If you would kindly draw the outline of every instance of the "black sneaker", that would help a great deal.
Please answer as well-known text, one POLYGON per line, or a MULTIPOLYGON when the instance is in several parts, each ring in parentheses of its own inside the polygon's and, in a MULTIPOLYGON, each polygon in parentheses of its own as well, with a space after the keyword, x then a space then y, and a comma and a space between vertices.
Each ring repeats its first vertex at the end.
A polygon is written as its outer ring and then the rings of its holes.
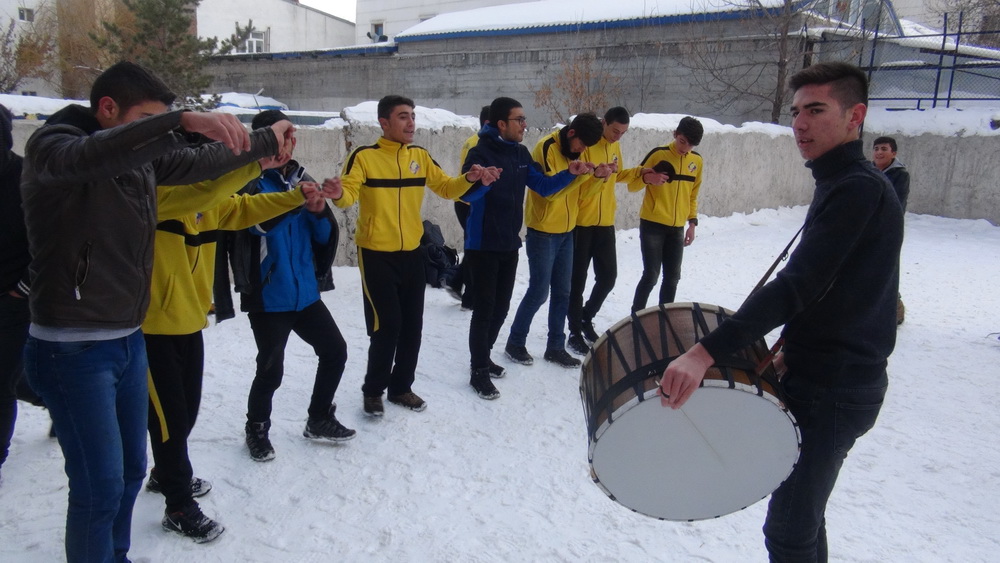
POLYGON ((425 410, 427 405, 425 401, 417 395, 412 392, 413 391, 393 396, 387 396, 389 402, 402 406, 414 411, 419 412, 425 410))
MULTIPOLYGON (((190 483, 190 495, 195 498, 203 496, 210 492, 212 488, 211 482, 195 477, 193 477, 190 483)), ((162 488, 156 476, 155 467, 150 472, 150 476, 145 486, 146 490, 152 493, 163 494, 162 488)))
POLYGON ((488 367, 471 370, 470 384, 480 397, 487 400, 494 400, 501 395, 492 382, 491 376, 488 367))
POLYGON ((383 401, 381 396, 373 396, 375 397, 364 396, 363 401, 363 409, 365 414, 371 417, 382 417, 384 413, 383 401))
POLYGON ((501 366, 496 364, 490 359, 488 368, 490 377, 497 379, 505 377, 506 373, 505 368, 501 366))
POLYGON ((582 335, 578 333, 571 333, 567 341, 567 345, 570 350, 579 355, 585 356, 590 351, 590 347, 584 339, 582 335))
POLYGON ((204 543, 212 541, 224 532, 225 528, 217 522, 205 516, 195 502, 180 511, 172 512, 166 512, 161 524, 165 530, 172 531, 191 539, 196 543, 204 543))
POLYGON ((533 357, 529 354, 524 346, 516 346, 509 344, 505 348, 505 353, 508 359, 514 362, 524 365, 533 365, 533 357))
POLYGON ((330 405, 328 412, 325 416, 318 418, 308 418, 303 434, 305 438, 327 440, 337 442, 347 441, 353 439, 356 434, 355 430, 347 428, 336 419, 335 415, 336 405, 330 405))
POLYGON ((579 367, 581 365, 581 361, 571 356, 563 349, 555 349, 551 350, 547 350, 544 355, 545 360, 558 365, 562 367, 570 369, 579 367))
POLYGON ((592 345, 598 340, 599 336, 596 332, 593 324, 592 320, 582 320, 581 326, 582 330, 582 335, 588 344, 592 345))
POLYGON ((270 425, 270 421, 257 423, 251 422, 247 422, 245 428, 246 438, 246 442, 251 458, 256 461, 263 462, 275 459, 275 453, 268 436, 270 425))

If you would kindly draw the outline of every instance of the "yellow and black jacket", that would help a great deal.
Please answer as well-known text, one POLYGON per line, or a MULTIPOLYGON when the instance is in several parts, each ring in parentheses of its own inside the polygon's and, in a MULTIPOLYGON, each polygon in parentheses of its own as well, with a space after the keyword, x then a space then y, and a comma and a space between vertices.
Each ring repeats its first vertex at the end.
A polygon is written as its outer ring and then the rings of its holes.
POLYGON ((424 148, 414 145, 404 145, 381 137, 375 145, 363 146, 353 151, 345 164, 342 174, 343 196, 333 202, 337 207, 346 208, 358 201, 359 205, 359 216, 355 233, 355 242, 359 247, 377 251, 409 251, 417 248, 423 233, 421 210, 425 186, 443 198, 453 200, 459 198, 473 185, 462 176, 452 178, 445 173, 424 148))
POLYGON ((156 228, 150 304, 142 329, 145 334, 174 335, 192 334, 207 327, 207 314, 212 304, 217 237, 219 231, 243 229, 302 205, 304 199, 300 189, 279 193, 250 196, 234 194, 262 173, 259 164, 252 163, 213 180, 188 186, 158 186, 157 191, 158 217, 171 217, 175 203, 199 197, 206 211, 160 221, 156 228))
MULTIPOLYGON (((602 187, 603 181, 588 175, 580 175, 563 189, 549 196, 542 196, 532 190, 528 190, 525 207, 525 222, 527 227, 540 231, 555 234, 570 232, 576 226, 579 209, 579 200, 582 195, 590 196, 602 187)), ((545 175, 551 176, 569 168, 570 160, 562 152, 561 129, 542 138, 535 146, 531 154, 534 161, 540 165, 545 175)))
POLYGON ((581 155, 580 160, 598 165, 616 163, 619 170, 604 180, 594 178, 590 181, 595 181, 600 185, 600 189, 588 197, 584 194, 590 192, 590 183, 581 192, 579 204, 580 208, 576 223, 579 226, 613 226, 615 222, 615 214, 617 206, 615 194, 615 183, 629 183, 640 177, 641 167, 625 169, 619 142, 610 142, 602 136, 597 144, 587 148, 581 155))
POLYGON ((642 161, 641 167, 653 168, 663 160, 672 171, 669 181, 660 186, 646 185, 639 176, 628 184, 628 189, 633 192, 646 189, 639 218, 669 226, 678 227, 684 226, 686 222, 697 219, 697 198, 702 180, 703 160, 697 152, 692 151, 686 155, 680 155, 671 142, 668 146, 658 147, 650 151, 642 161))

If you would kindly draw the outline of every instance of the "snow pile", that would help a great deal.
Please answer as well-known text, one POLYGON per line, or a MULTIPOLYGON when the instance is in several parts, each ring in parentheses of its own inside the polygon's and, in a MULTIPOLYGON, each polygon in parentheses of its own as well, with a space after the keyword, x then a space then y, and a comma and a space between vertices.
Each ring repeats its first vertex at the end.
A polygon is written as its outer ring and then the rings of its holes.
MULTIPOLYGON (((447 110, 416 105, 414 109, 416 126, 422 129, 429 129, 435 131, 440 131, 445 127, 469 127, 478 129, 479 122, 477 117, 458 115, 447 110)), ((354 106, 348 107, 343 110, 343 115, 349 123, 357 123, 362 125, 379 126, 377 111, 378 101, 366 101, 354 106)))
MULTIPOLYGON (((443 290, 427 289, 422 348, 414 389, 428 401, 428 410, 417 414, 387 403, 384 420, 369 420, 361 413, 361 385, 368 355, 358 269, 335 268, 336 290, 323 295, 349 345, 349 361, 337 397, 339 419, 359 432, 356 440, 340 445, 309 442, 301 437, 316 364, 314 351, 294 336, 288 340, 283 384, 275 396, 271 436, 278 458, 265 464, 249 459, 243 440, 247 393, 255 370, 253 337, 245 314, 206 330, 206 373, 201 413, 189 443, 196 475, 213 481, 214 490, 200 500, 207 515, 218 518, 228 530, 211 544, 199 545, 161 530, 163 497, 141 491, 134 513, 131 559, 137 563, 324 561, 715 561, 767 561, 760 530, 767 502, 715 520, 690 523, 663 522, 635 514, 608 499, 590 479, 578 371, 561 369, 541 360, 546 331, 545 310, 536 315, 526 347, 538 358, 534 366, 511 365, 501 354, 513 313, 527 286, 528 264, 522 249, 511 311, 492 358, 507 368, 508 376, 496 382, 503 396, 495 401, 480 400, 469 387, 467 340, 470 316, 443 290)), ((1000 229, 984 221, 957 220, 909 214, 901 262, 901 291, 908 310, 889 364, 890 388, 877 425, 850 452, 827 512, 831 560, 844 563, 993 562, 1000 551, 1000 489, 995 485, 1000 458, 995 429, 1000 427, 1000 386, 995 385, 1000 344, 992 333, 999 331, 1000 229)), ((0 495, 0 562, 30 563, 62 560, 67 488, 59 446, 49 438, 46 411, 22 404, 0 495)), ((686 248, 678 298, 736 308, 801 224, 805 207, 703 219, 694 243, 686 248)), ((628 314, 633 292, 642 270, 637 229, 617 233, 619 280, 595 321, 601 331, 628 314)), ((635 459, 651 487, 669 486, 669 477, 635 459)))

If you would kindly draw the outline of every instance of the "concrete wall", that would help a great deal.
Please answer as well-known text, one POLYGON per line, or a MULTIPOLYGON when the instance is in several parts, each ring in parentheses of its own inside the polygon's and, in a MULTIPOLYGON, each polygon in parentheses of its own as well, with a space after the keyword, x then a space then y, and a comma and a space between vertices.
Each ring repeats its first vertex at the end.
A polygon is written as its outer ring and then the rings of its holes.
MULTIPOLYGON (((737 213, 748 213, 758 209, 809 204, 814 184, 796 149, 790 132, 773 136, 765 133, 738 130, 707 133, 698 150, 706 162, 699 206, 703 222, 737 213)), ((908 212, 956 218, 985 219, 1000 225, 1000 192, 996 188, 996 163, 1000 161, 1000 137, 942 137, 930 135, 911 137, 894 134, 900 147, 899 158, 907 165, 912 177, 908 212)), ((298 130, 297 158, 318 181, 339 174, 350 148, 374 142, 381 133, 375 126, 352 124, 344 129, 303 127, 298 130)), ((414 143, 427 148, 448 174, 458 174, 460 146, 474 131, 470 128, 445 127, 441 132, 418 128, 414 143)), ((428 191, 423 204, 423 217, 440 225, 449 245, 461 248, 462 234, 451 204, 428 191)), ((671 138, 666 131, 642 129, 633 126, 622 141, 624 164, 633 167, 652 148, 666 143, 671 138)), ((346 210, 334 209, 342 229, 340 264, 356 264, 353 234, 357 217, 357 205, 346 210)), ((618 185, 619 205, 616 224, 619 229, 637 228, 642 193, 629 193, 623 185, 618 185)), ((14 126, 14 151, 22 155, 24 142, 41 123, 18 120, 14 126)), ((530 128, 524 143, 531 148, 547 131, 530 128)), ((878 132, 867 132, 864 145, 868 148, 878 132)))

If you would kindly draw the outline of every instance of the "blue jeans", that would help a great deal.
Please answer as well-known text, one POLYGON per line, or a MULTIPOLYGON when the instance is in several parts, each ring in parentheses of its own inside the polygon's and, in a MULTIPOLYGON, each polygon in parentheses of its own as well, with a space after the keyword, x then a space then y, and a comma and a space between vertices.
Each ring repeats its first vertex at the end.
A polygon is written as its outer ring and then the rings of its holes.
POLYGON ((568 309, 573 260, 573 232, 551 234, 528 228, 526 236, 526 250, 529 266, 529 286, 516 312, 507 345, 525 346, 527 337, 533 317, 551 292, 552 299, 549 306, 547 350, 563 350, 565 346, 565 326, 568 309))
POLYGON ((788 479, 772 494, 764 527, 765 542, 771 562, 827 562, 825 508, 845 458, 857 439, 874 426, 887 388, 886 372, 874 380, 826 387, 790 371, 783 379, 782 384, 786 397, 786 404, 800 425, 802 444, 799 460, 788 479))
POLYGON ((69 480, 69 497, 65 544, 68 563, 125 561, 130 544, 130 531, 133 506, 146 471, 146 433, 148 404, 146 351, 141 329, 128 336, 106 341, 66 342, 49 342, 29 336, 25 348, 24 367, 29 383, 42 398, 50 412, 65 461, 65 471, 69 480))

